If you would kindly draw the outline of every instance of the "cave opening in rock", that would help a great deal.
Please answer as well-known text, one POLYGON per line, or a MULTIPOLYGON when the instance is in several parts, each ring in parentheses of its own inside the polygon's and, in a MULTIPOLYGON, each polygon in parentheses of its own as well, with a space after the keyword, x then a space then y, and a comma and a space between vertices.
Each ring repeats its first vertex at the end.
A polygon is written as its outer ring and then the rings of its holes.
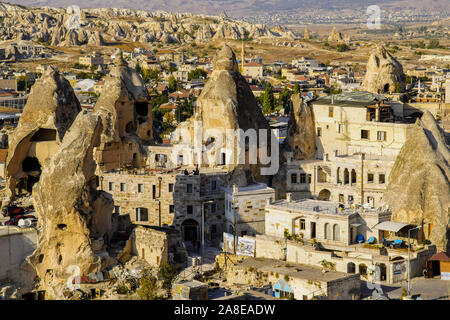
POLYGON ((31 139, 31 141, 35 142, 36 141, 55 141, 56 139, 56 130, 52 129, 47 129, 41 128, 35 133, 31 139))
POLYGON ((148 103, 146 102, 136 102, 135 105, 135 109, 137 114, 141 116, 147 116, 148 114, 148 103))
POLYGON ((27 175, 26 184, 26 188, 27 192, 31 193, 32 192, 32 188, 35 183, 39 181, 40 176, 42 169, 41 171, 41 166, 38 159, 34 157, 26 157, 22 163, 22 169, 27 175))

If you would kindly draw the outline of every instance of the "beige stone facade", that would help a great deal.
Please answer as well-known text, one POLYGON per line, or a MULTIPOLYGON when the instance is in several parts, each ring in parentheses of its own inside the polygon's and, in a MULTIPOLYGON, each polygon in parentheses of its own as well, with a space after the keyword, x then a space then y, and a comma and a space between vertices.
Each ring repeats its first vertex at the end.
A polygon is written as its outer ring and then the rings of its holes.
POLYGON ((225 210, 226 226, 224 231, 231 233, 233 233, 233 226, 235 220, 236 222, 236 234, 240 236, 247 235, 255 236, 257 234, 264 234, 265 216, 265 207, 268 199, 275 200, 275 190, 263 184, 256 184, 245 187, 224 188, 225 192, 225 210))
POLYGON ((182 170, 165 173, 144 171, 135 174, 126 172, 104 173, 100 179, 101 188, 112 195, 115 207, 115 211, 121 215, 129 215, 132 223, 151 226, 173 226, 182 232, 183 240, 200 240, 201 236, 202 214, 202 206, 204 207, 205 227, 205 239, 213 239, 220 236, 223 229, 224 215, 224 198, 221 188, 224 184, 224 173, 220 171, 211 171, 194 175, 191 170, 187 176, 182 170))

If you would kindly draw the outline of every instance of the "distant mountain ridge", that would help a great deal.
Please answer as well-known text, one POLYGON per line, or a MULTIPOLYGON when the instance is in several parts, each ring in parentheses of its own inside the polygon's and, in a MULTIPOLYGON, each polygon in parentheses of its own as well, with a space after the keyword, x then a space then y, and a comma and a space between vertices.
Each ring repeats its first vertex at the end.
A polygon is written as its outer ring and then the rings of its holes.
MULTIPOLYGON (((261 14, 284 10, 313 9, 320 9, 333 11, 343 9, 364 9, 375 2, 368 0, 258 0, 10 0, 7 2, 29 6, 40 6, 67 7, 71 5, 77 5, 83 8, 129 8, 150 11, 162 10, 172 12, 185 12, 209 14, 219 14, 224 11, 233 16, 237 16, 261 14)), ((448 0, 378 0, 375 4, 381 7, 407 7, 437 9, 448 9, 448 0)))

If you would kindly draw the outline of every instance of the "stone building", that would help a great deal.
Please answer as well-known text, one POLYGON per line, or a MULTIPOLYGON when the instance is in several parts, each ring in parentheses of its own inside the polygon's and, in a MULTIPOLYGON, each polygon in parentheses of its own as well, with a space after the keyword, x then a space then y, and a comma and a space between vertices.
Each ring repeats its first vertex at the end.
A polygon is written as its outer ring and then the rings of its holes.
POLYGON ((103 173, 100 179, 100 188, 111 194, 114 201, 115 212, 120 215, 129 215, 131 222, 138 225, 157 226, 173 226, 182 233, 182 239, 188 241, 201 239, 202 216, 204 216, 205 230, 205 238, 211 240, 220 236, 223 230, 224 214, 224 197, 220 187, 224 186, 225 172, 211 169, 202 170, 196 175, 191 171, 186 175, 183 170, 177 170, 166 172, 134 171, 123 171, 103 173))
POLYGON ((234 228, 234 223, 236 223, 236 234, 242 236, 247 234, 249 235, 264 234, 265 216, 265 208, 267 199, 275 200, 275 190, 261 183, 259 184, 255 184, 244 187, 233 186, 232 188, 223 188, 225 192, 225 215, 226 225, 224 231, 233 234, 234 228))

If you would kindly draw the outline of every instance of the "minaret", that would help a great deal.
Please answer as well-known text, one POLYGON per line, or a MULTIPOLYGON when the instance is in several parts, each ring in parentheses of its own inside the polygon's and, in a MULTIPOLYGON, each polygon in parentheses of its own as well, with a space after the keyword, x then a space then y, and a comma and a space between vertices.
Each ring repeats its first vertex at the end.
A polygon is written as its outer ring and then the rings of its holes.
POLYGON ((244 61, 245 61, 244 59, 245 53, 244 40, 242 40, 241 58, 241 66, 240 71, 242 75, 244 72, 244 61))

